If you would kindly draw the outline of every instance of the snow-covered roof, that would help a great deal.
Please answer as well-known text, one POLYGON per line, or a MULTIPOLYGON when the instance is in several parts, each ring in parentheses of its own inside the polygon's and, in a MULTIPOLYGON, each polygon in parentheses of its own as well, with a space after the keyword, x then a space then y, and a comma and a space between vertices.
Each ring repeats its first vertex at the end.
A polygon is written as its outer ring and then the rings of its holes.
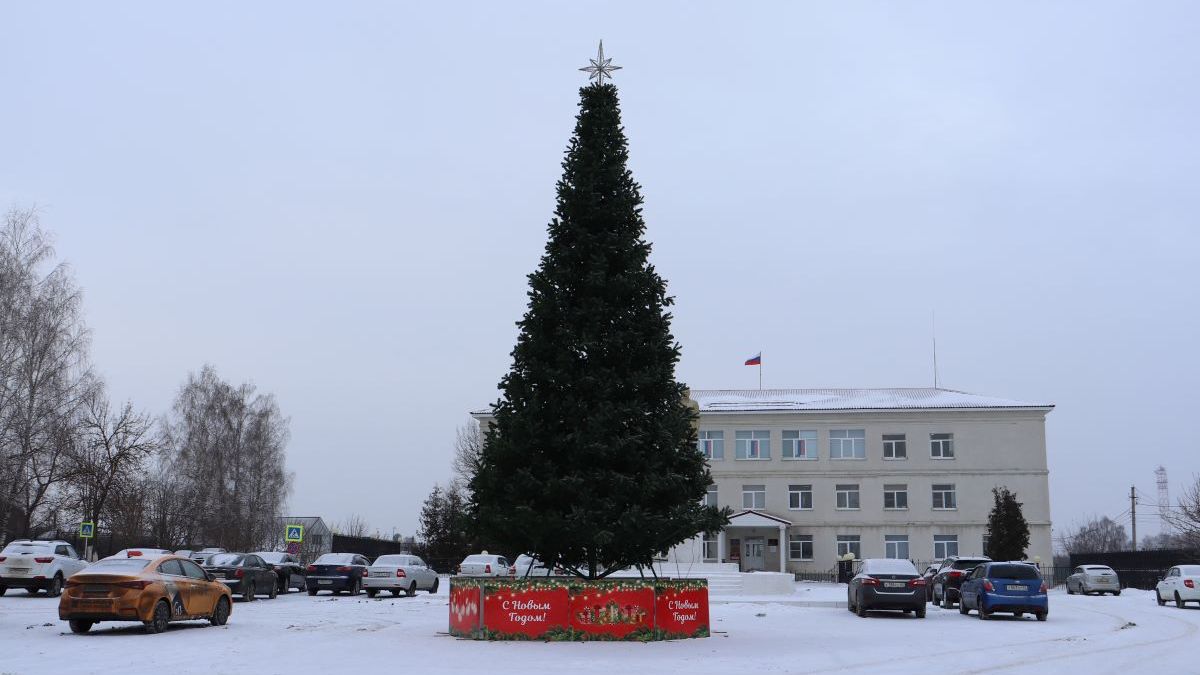
POLYGON ((795 389, 731 390, 691 390, 690 395, 698 405, 701 413, 791 411, 863 411, 896 410, 1020 409, 1049 411, 1055 406, 1047 403, 1032 403, 939 388, 881 388, 877 389, 795 389))

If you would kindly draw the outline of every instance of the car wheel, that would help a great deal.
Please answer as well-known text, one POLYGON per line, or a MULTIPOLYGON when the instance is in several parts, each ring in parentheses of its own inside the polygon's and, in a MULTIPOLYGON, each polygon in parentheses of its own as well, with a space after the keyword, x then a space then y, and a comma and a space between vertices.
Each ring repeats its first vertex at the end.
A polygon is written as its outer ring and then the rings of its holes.
POLYGON ((932 591, 932 598, 931 602, 935 605, 941 606, 941 598, 939 593, 935 590, 932 591))
POLYGON ((40 591, 40 589, 31 587, 27 589, 27 593, 31 596, 36 596, 40 591))
POLYGON ((1037 621, 1043 622, 1047 620, 1048 612, 1038 612, 1036 616, 1037 621))
POLYGON ((0 596, 2 596, 6 593, 7 589, 7 587, 2 585, 0 585, 0 596))
POLYGON ((82 634, 89 632, 95 622, 90 620, 70 619, 69 624, 70 629, 73 633, 82 634))
POLYGON ((378 592, 376 589, 367 589, 366 591, 366 595, 370 598, 375 598, 378 592))
POLYGON ((926 609, 923 605, 922 607, 916 609, 915 614, 916 618, 920 619, 924 619, 926 616, 926 609))
POLYGON ((1066 585, 1067 587, 1067 594, 1070 595, 1074 595, 1075 593, 1072 584, 1068 581, 1066 585))
POLYGON ((285 575, 278 586, 278 594, 288 594, 290 591, 290 575, 286 574, 285 575))
MULTIPOLYGON (((942 596, 942 603, 941 605, 943 609, 949 609, 953 608, 954 604, 950 599, 948 593, 942 596)), ((961 605, 961 596, 960 594, 959 604, 961 605)))
POLYGON ((316 596, 319 589, 315 588, 306 588, 307 592, 309 596, 316 596))
POLYGON ((361 580, 356 579, 353 583, 349 592, 350 596, 356 596, 360 594, 361 590, 361 580))
POLYGON ((271 589, 268 595, 268 599, 276 599, 278 593, 278 589, 276 585, 272 583, 271 589))
POLYGON ((393 596, 398 597, 404 593, 404 589, 396 588, 395 589, 391 589, 391 592, 393 596))
POLYGON ((1174 598, 1175 604, 1177 608, 1184 608, 1185 603, 1182 599, 1177 591, 1174 594, 1174 598))
POLYGON ((1023 618, 1023 612, 1014 612, 1014 618, 1019 618, 1017 619, 1023 618))
POLYGON ((867 615, 867 609, 860 603, 856 604, 855 611, 856 615, 861 618, 865 618, 867 615))
POLYGON ((429 591, 430 594, 436 594, 439 587, 439 579, 436 577, 429 591))
POLYGON ((168 626, 170 618, 170 608, 165 600, 160 600, 155 606, 151 621, 145 622, 145 632, 152 634, 164 633, 168 626))
POLYGON ((301 580, 297 587, 297 591, 303 592, 307 590, 307 581, 305 578, 301 578, 301 580))
POLYGON ((63 580, 61 574, 57 574, 53 579, 50 586, 47 590, 47 594, 51 597, 58 597, 62 594, 63 580))
POLYGON ((416 595, 417 589, 416 581, 415 580, 411 582, 407 592, 408 597, 413 597, 416 595))
POLYGON ((256 592, 255 585, 252 583, 250 583, 245 586, 242 595, 244 601, 249 602, 254 601, 256 592))
POLYGON ((959 608, 959 613, 962 615, 966 615, 969 613, 969 609, 960 597, 959 608))
POLYGON ((985 609, 984 609, 982 605, 978 608, 978 618, 981 620, 988 620, 989 616, 985 609))
POLYGON ((1114 591, 1113 594, 1115 596, 1119 596, 1121 593, 1120 589, 1116 591, 1114 591))
POLYGON ((225 596, 219 597, 219 599, 212 615, 209 619, 210 623, 214 626, 222 626, 227 623, 230 613, 230 604, 229 599, 225 596))
POLYGON ((1159 606, 1164 606, 1167 601, 1162 598, 1157 589, 1156 588, 1155 592, 1157 604, 1159 606))

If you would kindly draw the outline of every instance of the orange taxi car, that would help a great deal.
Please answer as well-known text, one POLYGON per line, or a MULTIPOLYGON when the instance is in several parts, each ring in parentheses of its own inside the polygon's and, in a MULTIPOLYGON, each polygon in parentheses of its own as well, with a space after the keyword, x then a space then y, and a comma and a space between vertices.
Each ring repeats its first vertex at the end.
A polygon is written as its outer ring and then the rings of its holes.
POLYGON ((59 605, 59 620, 67 620, 73 633, 85 633, 100 621, 142 621, 148 633, 162 633, 172 621, 206 619, 216 626, 225 625, 231 613, 232 597, 227 586, 211 579, 201 568, 189 559, 171 555, 103 559, 68 578, 59 605))

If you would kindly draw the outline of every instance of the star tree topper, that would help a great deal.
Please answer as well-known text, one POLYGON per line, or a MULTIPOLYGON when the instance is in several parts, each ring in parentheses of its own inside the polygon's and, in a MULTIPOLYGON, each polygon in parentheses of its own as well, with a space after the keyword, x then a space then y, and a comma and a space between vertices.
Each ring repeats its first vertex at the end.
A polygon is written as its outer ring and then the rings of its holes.
POLYGON ((603 84, 603 80, 606 76, 611 80, 613 71, 621 69, 621 66, 611 65, 612 58, 605 58, 603 48, 602 39, 599 44, 598 53, 596 59, 589 59, 591 65, 578 69, 581 71, 589 73, 589 80, 596 79, 598 84, 603 84))

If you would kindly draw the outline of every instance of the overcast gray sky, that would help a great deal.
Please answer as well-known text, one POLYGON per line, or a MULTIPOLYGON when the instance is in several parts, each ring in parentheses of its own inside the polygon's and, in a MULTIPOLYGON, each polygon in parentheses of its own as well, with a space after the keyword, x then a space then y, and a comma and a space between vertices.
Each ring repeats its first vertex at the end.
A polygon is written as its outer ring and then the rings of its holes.
MULTIPOLYGON (((384 533, 414 531, 421 502, 434 482, 448 480, 452 441, 468 410, 493 402, 526 300, 526 279, 540 255, 586 63, 601 37, 616 65, 633 171, 643 187, 653 258, 677 299, 674 330, 684 349, 679 377, 694 388, 756 387, 756 372, 741 361, 762 349, 766 386, 929 386, 930 316, 936 308, 943 386, 1057 405, 1048 422, 1053 515, 1057 525, 1127 509, 1130 483, 1154 499, 1154 468, 1166 464, 1176 493, 1197 471, 1198 345, 1198 95, 1195 2, 1081 2, 677 3, 91 3, 7 3, 0 13, 0 206, 37 206, 85 290, 95 363, 115 394, 157 414, 166 410, 187 373, 210 361, 227 380, 249 379, 276 395, 292 422, 293 512, 335 520, 357 512, 384 533)), ((1147 514, 1138 532, 1154 532, 1158 521, 1147 514)))

